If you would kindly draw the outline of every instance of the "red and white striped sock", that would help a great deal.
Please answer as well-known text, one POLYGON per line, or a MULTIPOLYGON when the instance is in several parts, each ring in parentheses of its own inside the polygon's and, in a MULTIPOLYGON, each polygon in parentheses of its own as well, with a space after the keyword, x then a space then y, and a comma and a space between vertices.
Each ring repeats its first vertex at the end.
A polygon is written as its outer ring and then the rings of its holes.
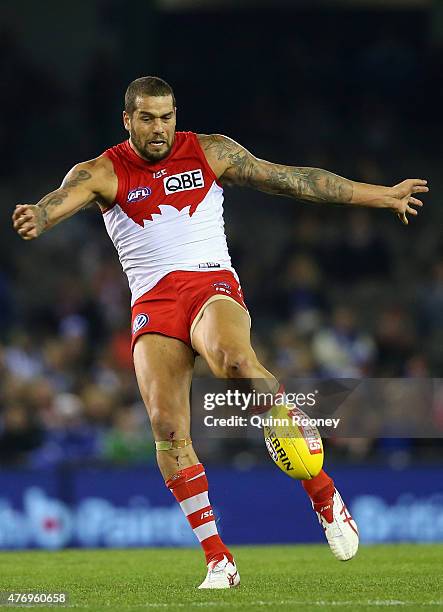
POLYGON ((179 503, 202 547, 205 554, 207 564, 212 561, 220 561, 224 554, 232 563, 232 555, 222 541, 217 530, 213 510, 208 497, 208 484, 203 465, 197 464, 183 469, 166 481, 166 485, 179 503))

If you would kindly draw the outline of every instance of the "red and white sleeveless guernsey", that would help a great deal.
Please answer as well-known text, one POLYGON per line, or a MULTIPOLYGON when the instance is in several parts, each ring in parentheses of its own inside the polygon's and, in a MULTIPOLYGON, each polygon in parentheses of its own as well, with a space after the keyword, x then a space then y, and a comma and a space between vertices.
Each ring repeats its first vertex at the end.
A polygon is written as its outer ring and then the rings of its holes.
POLYGON ((224 230, 223 209, 223 190, 209 164, 194 132, 176 132, 174 145, 168 157, 153 164, 138 156, 127 140, 103 152, 112 161, 118 180, 118 187, 115 203, 102 213, 106 229, 117 250, 122 267, 127 276, 132 296, 131 304, 155 286, 164 276, 174 271, 190 271, 213 272, 217 270, 229 270, 238 278, 231 264, 224 230))

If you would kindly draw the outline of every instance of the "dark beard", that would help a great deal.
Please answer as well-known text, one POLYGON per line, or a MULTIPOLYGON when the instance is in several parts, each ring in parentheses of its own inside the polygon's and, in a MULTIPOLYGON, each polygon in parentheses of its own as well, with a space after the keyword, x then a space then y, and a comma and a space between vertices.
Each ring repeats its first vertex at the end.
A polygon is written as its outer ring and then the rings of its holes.
POLYGON ((136 136, 131 132, 130 133, 132 143, 141 157, 147 161, 151 163, 156 163, 166 158, 170 153, 172 149, 173 143, 169 146, 167 148, 165 152, 152 153, 144 149, 136 136))

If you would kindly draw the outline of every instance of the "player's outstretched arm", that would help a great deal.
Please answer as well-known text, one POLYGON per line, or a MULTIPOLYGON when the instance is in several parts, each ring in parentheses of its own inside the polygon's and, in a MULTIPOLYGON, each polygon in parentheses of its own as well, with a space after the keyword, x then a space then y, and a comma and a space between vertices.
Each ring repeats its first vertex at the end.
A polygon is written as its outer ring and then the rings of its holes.
POLYGON ((427 181, 420 179, 409 179, 391 188, 352 181, 322 169, 317 168, 289 166, 276 164, 257 158, 243 147, 228 137, 221 135, 200 135, 199 139, 202 147, 217 176, 234 184, 248 186, 268 193, 295 198, 304 201, 319 203, 330 203, 389 209, 397 214, 404 224, 408 223, 407 214, 417 215, 417 210, 412 206, 422 206, 421 201, 415 198, 412 194, 428 192, 427 181))
POLYGON ((71 216, 95 200, 102 201, 113 197, 105 192, 112 189, 113 183, 109 161, 102 158, 80 163, 73 167, 64 179, 60 187, 46 195, 36 204, 25 204, 16 206, 12 216, 13 227, 24 240, 32 240, 61 221, 71 216))

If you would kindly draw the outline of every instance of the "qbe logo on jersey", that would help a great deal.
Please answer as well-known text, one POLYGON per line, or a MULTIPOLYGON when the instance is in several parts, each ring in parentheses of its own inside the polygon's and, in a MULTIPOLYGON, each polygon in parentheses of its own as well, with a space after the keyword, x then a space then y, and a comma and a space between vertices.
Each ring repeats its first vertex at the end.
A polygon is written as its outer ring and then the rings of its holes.
POLYGON ((201 169, 197 169, 195 170, 188 171, 165 177, 163 180, 165 194, 170 195, 180 191, 192 190, 204 187, 204 177, 201 169))

